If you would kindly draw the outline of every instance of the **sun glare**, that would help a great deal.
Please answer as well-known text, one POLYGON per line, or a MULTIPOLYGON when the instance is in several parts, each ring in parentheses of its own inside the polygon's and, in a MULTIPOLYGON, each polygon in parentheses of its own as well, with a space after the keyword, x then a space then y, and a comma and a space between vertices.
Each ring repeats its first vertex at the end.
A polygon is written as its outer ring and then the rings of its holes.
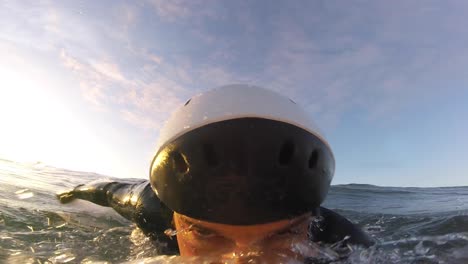
POLYGON ((0 81, 0 119, 2 123, 0 135, 0 157, 18 161, 34 162, 39 161, 58 166, 63 166, 67 168, 76 168, 94 170, 98 167, 98 157, 107 154, 105 149, 93 133, 78 118, 57 95, 53 93, 51 87, 55 83, 50 79, 53 73, 40 74, 31 67, 9 64, 8 61, 0 65, 0 71, 3 75, 0 81), (86 164, 83 168, 79 164, 86 164))

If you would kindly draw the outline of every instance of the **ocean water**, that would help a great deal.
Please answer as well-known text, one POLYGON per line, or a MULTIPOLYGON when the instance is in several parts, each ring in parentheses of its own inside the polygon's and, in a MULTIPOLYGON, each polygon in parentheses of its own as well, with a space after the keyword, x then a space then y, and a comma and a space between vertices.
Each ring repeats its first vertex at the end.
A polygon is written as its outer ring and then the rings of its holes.
MULTIPOLYGON (((158 256, 158 246, 148 239, 130 222, 124 219, 108 208, 101 207, 79 200, 65 206, 55 200, 55 193, 73 187, 78 184, 109 177, 96 174, 59 169, 41 164, 29 164, 0 160, 0 263, 192 263, 194 259, 189 260, 174 256, 158 256)), ((369 185, 352 184, 333 186, 324 206, 337 211, 365 229, 378 242, 369 248, 350 247, 345 259, 332 246, 320 245, 321 257, 315 263, 468 263, 468 187, 417 188, 380 187, 369 185)))

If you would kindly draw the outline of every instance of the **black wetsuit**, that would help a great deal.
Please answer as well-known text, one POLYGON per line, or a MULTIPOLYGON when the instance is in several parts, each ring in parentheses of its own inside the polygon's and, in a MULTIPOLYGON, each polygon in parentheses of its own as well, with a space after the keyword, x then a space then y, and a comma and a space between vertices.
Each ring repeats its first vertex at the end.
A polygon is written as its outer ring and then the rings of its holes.
MULTIPOLYGON (((163 254, 174 254, 178 253, 178 247, 175 239, 164 234, 164 231, 173 227, 172 220, 172 211, 163 204, 154 193, 148 181, 144 180, 138 182, 102 182, 85 185, 80 185, 72 190, 58 194, 57 197, 62 203, 66 203, 76 199, 83 199, 98 204, 98 205, 111 207, 121 215, 126 218, 134 222, 145 234, 153 239, 167 245, 161 249, 163 254)), ((328 243, 332 244, 341 241, 345 241, 345 243, 358 244, 364 246, 370 246, 373 242, 361 229, 342 216, 326 208, 320 207, 312 211, 315 220, 309 224, 309 237, 311 241, 316 242, 328 243)))

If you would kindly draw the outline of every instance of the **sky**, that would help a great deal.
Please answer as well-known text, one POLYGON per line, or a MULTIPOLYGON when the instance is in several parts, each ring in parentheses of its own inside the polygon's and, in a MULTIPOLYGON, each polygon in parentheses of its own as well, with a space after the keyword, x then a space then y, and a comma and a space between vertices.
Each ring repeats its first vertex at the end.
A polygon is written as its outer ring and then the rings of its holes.
POLYGON ((468 15, 468 1, 240 1, 162 0, 122 1, 18 1, 0 0, 0 158, 18 161, 39 162, 67 169, 94 172, 109 176, 147 178, 150 162, 154 154, 159 130, 171 113, 191 96, 218 86, 236 83, 256 85, 276 91, 291 98, 305 108, 325 134, 335 154, 336 170, 333 184, 360 183, 388 186, 468 186, 468 15))

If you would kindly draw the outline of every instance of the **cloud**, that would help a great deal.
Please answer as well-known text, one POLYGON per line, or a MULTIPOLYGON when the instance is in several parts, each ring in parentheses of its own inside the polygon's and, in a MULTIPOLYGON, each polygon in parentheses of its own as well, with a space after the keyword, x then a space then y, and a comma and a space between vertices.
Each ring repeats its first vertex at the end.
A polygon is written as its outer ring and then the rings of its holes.
POLYGON ((107 91, 109 88, 108 81, 109 83, 109 78, 100 71, 98 71, 93 67, 85 62, 81 61, 71 56, 63 49, 60 52, 60 58, 64 66, 72 71, 78 78, 83 97, 86 100, 90 102, 95 106, 102 110, 108 110, 106 105, 107 97, 107 91))
POLYGON ((221 17, 220 13, 216 12, 217 8, 215 8, 216 4, 216 1, 185 0, 166 1, 162 0, 147 0, 154 9, 157 15, 162 19, 169 22, 174 22, 180 20, 190 19, 197 18, 195 19, 217 18, 221 17))
POLYGON ((191 16, 192 13, 190 8, 188 7, 186 2, 182 1, 170 1, 152 0, 150 1, 149 1, 158 15, 159 17, 171 22, 176 20, 180 18, 185 18, 191 16))
POLYGON ((121 99, 125 100, 128 105, 127 107, 122 109, 123 117, 125 120, 146 129, 158 130, 161 126, 164 120, 166 120, 171 112, 182 105, 184 98, 180 95, 185 93, 185 89, 167 79, 160 79, 133 89, 128 89, 126 95, 121 99))
POLYGON ((110 80, 118 82, 127 83, 129 83, 128 82, 121 72, 118 65, 114 63, 112 63, 108 61, 98 61, 93 63, 92 63, 91 67, 92 66, 96 72, 109 79, 110 80))
POLYGON ((151 61, 157 64, 161 64, 163 61, 163 59, 162 58, 158 56, 153 54, 149 54, 148 57, 151 61))
POLYGON ((129 123, 139 128, 142 128, 147 130, 156 131, 159 129, 161 124, 155 121, 154 118, 136 113, 128 110, 129 109, 121 109, 120 113, 123 119, 129 123))
POLYGON ((125 31, 127 31, 131 28, 132 28, 137 24, 138 18, 141 14, 140 15, 140 11, 137 7, 130 5, 126 4, 122 4, 122 5, 117 6, 115 13, 116 13, 122 27, 125 31))
POLYGON ((459 69, 468 66, 465 59, 468 49, 466 37, 462 37, 459 26, 462 12, 456 11, 454 16, 446 16, 439 6, 433 4, 430 9, 425 5, 416 5, 397 2, 391 6, 376 4, 366 5, 363 10, 355 7, 338 6, 333 2, 328 2, 323 6, 295 8, 299 5, 288 5, 288 10, 296 12, 296 16, 277 14, 272 20, 276 21, 273 29, 269 29, 273 34, 271 45, 268 49, 264 71, 260 73, 260 82, 288 94, 315 114, 333 130, 349 112, 364 111, 369 119, 375 122, 379 122, 399 116, 410 106, 420 100, 421 96, 436 98, 440 92, 443 81, 437 81, 449 78, 466 79, 459 74, 459 69), (318 15, 308 14, 312 8, 318 15))
POLYGON ((65 66, 71 70, 75 72, 79 72, 83 70, 83 65, 76 59, 68 55, 66 51, 63 48, 60 52, 60 57, 64 65, 65 66))
POLYGON ((95 82, 85 81, 82 80, 79 82, 82 93, 83 98, 94 105, 96 107, 100 110, 104 111, 108 111, 109 109, 105 104, 107 96, 105 92, 106 88, 103 84, 95 82))
MULTIPOLYGON (((63 49, 59 55, 65 67, 73 71, 79 80, 83 98, 102 110, 120 113, 123 120, 144 129, 151 130, 155 130, 159 129, 162 123, 175 108, 181 105, 185 99, 191 96, 187 89, 182 87, 178 82, 173 81, 162 75, 155 74, 151 68, 147 80, 142 79, 132 80, 125 77, 117 64, 109 59, 102 61, 95 60, 91 63, 85 62, 71 56, 63 49)), ((180 68, 177 72, 178 75, 182 75, 180 68)))
MULTIPOLYGON (((125 120, 138 120, 135 116, 165 115, 150 109, 150 104, 163 105, 166 112, 198 91, 229 83, 244 82, 268 87, 289 96, 302 105, 330 130, 334 129, 349 112, 363 111, 370 120, 378 122, 398 115, 423 93, 435 97, 442 82, 430 82, 436 78, 440 80, 452 77, 461 80, 465 78, 461 69, 466 68, 468 40, 460 37, 460 42, 443 41, 455 39, 467 30, 462 27, 452 26, 463 22, 463 12, 459 11, 452 16, 441 16, 441 9, 436 4, 429 7, 398 2, 393 5, 373 4, 362 6, 352 4, 341 6, 335 2, 279 5, 273 6, 269 12, 261 12, 256 5, 231 3, 226 7, 214 2, 190 1, 147 1, 157 16, 165 22, 165 30, 182 33, 167 37, 160 31, 139 31, 155 28, 158 24, 141 24, 145 19, 142 5, 121 8, 123 28, 127 23, 133 29, 119 37, 118 27, 101 26, 93 30, 93 24, 85 25, 78 31, 86 33, 83 40, 72 39, 74 44, 66 50, 73 50, 75 57, 70 56, 62 58, 68 68, 79 73, 85 97, 92 102, 115 107, 125 113, 125 120), (124 49, 115 45, 113 41, 126 44, 124 49), (173 98, 164 102, 158 98, 173 98), (148 32, 158 38, 147 37, 148 32), (226 12, 226 8, 237 12, 226 12)), ((51 13, 47 23, 56 27, 62 15, 51 13)), ((62 33, 70 27, 66 24, 57 30, 62 33)), ((99 21, 97 25, 104 25, 110 21, 99 21)))

